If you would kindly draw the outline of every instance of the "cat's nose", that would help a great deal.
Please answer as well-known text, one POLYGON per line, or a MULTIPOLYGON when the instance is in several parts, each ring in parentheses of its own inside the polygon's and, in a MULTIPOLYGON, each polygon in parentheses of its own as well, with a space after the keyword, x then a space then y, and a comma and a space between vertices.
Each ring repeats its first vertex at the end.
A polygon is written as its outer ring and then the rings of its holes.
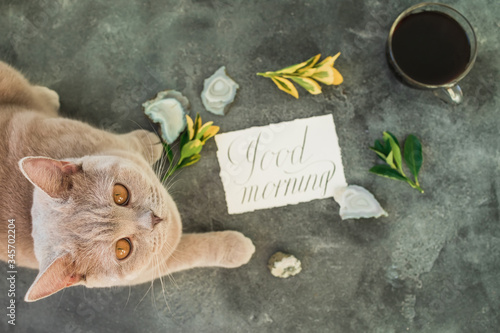
POLYGON ((151 215, 152 226, 154 227, 154 226, 163 221, 163 219, 157 216, 152 212, 151 215))

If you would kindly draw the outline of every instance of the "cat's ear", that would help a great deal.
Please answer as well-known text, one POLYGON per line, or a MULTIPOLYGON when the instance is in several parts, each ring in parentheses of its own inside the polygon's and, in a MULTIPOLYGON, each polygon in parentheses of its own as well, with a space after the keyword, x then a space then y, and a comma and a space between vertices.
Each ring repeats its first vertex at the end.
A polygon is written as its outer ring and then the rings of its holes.
POLYGON ((42 190, 53 198, 62 198, 72 186, 72 176, 81 170, 80 166, 71 162, 56 160, 45 157, 25 157, 19 161, 20 168, 24 176, 34 185, 42 190))
POLYGON ((60 290, 78 283, 81 279, 81 275, 74 273, 73 269, 72 260, 69 254, 66 254, 56 259, 45 269, 40 271, 35 280, 29 289, 25 297, 25 302, 33 302, 51 295, 60 290))

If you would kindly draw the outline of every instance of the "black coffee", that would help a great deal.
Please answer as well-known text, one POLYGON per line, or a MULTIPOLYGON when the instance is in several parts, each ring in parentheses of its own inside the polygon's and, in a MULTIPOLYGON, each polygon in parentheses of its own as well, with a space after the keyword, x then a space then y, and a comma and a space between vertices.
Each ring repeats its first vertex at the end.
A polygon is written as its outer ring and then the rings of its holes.
POLYGON ((396 63, 406 75, 421 83, 432 85, 440 85, 450 82, 463 72, 470 60, 471 48, 466 32, 454 19, 444 13, 428 11, 409 15, 400 22, 395 29, 392 39, 392 51, 396 63))

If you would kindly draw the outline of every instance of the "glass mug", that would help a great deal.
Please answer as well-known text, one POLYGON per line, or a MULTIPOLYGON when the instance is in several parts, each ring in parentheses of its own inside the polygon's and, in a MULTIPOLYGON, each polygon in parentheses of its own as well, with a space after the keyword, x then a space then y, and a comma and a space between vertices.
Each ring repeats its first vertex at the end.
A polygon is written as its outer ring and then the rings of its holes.
POLYGON ((435 95, 448 102, 459 104, 463 99, 462 91, 457 83, 469 73, 475 61, 477 54, 477 42, 473 28, 466 18, 452 7, 443 4, 433 3, 422 3, 411 7, 400 14, 394 22, 390 30, 387 45, 388 60, 397 75, 406 83, 416 88, 433 90, 435 95))

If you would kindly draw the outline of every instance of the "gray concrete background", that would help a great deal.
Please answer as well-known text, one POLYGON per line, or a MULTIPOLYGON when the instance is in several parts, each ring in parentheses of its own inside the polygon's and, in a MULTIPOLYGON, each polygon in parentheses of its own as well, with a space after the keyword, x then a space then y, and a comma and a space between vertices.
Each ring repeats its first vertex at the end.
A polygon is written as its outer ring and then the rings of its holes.
MULTIPOLYGON (((200 112, 204 120, 214 120, 224 132, 319 115, 334 114, 348 183, 364 186, 375 194, 389 214, 388 218, 340 221, 337 204, 331 199, 237 215, 228 215, 213 141, 204 148, 201 161, 178 175, 171 190, 181 212, 185 231, 238 230, 252 238, 258 250, 249 264, 237 269, 200 269, 174 274, 175 282, 167 280, 165 299, 158 280, 150 291, 149 285, 101 290, 71 288, 39 302, 27 304, 21 300, 37 272, 21 269, 17 283, 18 295, 17 324, 14 329, 7 324, 5 314, 0 315, 0 332, 383 332, 498 332, 500 325, 499 124, 498 104, 500 7, 497 1, 446 1, 467 16, 477 31, 479 54, 474 68, 462 83, 466 101, 458 106, 447 105, 427 91, 413 90, 397 82, 385 60, 385 40, 392 21, 403 9, 419 1, 170 1, 148 0, 104 1, 49 0, 1 1, 0 6, 0 58, 22 70, 31 80, 56 90, 60 94, 63 115, 119 132, 151 127, 139 106, 164 88, 182 91, 192 102, 192 114, 200 112), (403 138, 412 132, 422 139, 425 161, 420 176, 424 195, 403 184, 367 173, 378 158, 368 148, 386 129, 403 138), (321 95, 313 96, 301 91, 299 101, 277 90, 270 80, 255 76, 255 72, 278 69, 304 60, 316 54, 331 55, 343 52, 335 64, 346 80, 340 87, 326 87, 321 95), (223 64, 241 87, 231 111, 226 117, 213 116, 204 110, 199 96, 205 79, 223 64), (270 276, 265 263, 276 250, 291 252, 303 261, 303 273, 284 281, 270 276)), ((1 307, 6 306, 7 279, 0 278, 1 307)), ((2 262, 0 272, 7 270, 2 262)))

